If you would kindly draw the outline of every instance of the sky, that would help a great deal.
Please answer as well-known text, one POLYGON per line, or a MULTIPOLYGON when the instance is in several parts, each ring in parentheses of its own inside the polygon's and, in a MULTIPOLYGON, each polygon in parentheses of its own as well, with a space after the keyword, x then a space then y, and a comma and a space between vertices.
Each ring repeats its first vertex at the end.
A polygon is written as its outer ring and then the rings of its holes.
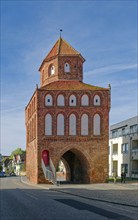
POLYGON ((43 60, 55 43, 59 37, 59 30, 62 29, 62 37, 72 46, 81 53, 86 60, 84 64, 84 82, 90 84, 107 88, 111 83, 111 98, 110 125, 117 123, 137 115, 137 100, 138 90, 137 86, 138 80, 138 58, 137 43, 138 33, 137 24, 138 12, 137 1, 115 0, 106 1, 102 0, 76 1, 51 1, 31 0, 25 1, 21 0, 15 1, 9 0, 1 0, 1 30, 0 41, 1 53, 0 66, 1 78, 0 82, 1 90, 1 95, 0 99, 1 105, 1 141, 0 146, 2 155, 10 155, 13 150, 19 147, 26 149, 25 124, 25 107, 28 103, 36 87, 37 83, 40 87, 40 74, 38 70, 43 60))

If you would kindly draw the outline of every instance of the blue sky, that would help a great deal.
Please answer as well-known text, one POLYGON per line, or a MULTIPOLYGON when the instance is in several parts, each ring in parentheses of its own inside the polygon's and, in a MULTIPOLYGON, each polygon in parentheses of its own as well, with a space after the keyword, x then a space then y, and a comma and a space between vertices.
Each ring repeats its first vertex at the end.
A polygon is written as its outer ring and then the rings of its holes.
POLYGON ((39 86, 39 74, 38 70, 42 61, 59 37, 59 29, 63 29, 62 35, 65 40, 72 45, 75 49, 79 51, 86 60, 84 64, 84 82, 94 85, 105 87, 110 83, 112 88, 112 104, 110 114, 110 125, 137 115, 137 45, 137 36, 138 38, 137 21, 138 14, 137 7, 137 1, 120 1, 115 0, 107 1, 32 1, 6 1, 1 1, 1 94, 1 153, 7 155, 11 153, 15 148, 20 147, 24 149, 26 144, 25 131, 25 115, 24 110, 35 89, 37 83, 39 86))

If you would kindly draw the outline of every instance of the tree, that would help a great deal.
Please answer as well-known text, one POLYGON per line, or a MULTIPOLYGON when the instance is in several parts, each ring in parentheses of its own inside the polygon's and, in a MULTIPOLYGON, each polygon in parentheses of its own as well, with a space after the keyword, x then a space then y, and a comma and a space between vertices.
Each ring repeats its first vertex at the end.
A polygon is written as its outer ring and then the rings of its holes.
POLYGON ((15 149, 17 150, 12 151, 11 156, 10 154, 10 159, 13 159, 13 156, 16 155, 21 155, 25 153, 25 151, 20 148, 15 149))

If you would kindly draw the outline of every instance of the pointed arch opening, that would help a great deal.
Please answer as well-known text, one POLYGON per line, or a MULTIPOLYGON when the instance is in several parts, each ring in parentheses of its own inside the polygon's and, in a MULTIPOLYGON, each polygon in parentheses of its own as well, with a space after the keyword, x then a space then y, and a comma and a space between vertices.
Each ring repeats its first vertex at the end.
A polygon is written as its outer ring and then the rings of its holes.
POLYGON ((64 115, 60 113, 59 115, 58 113, 57 120, 57 135, 64 135, 64 115))
POLYGON ((100 135, 101 133, 101 118, 99 114, 95 114, 94 116, 93 123, 93 129, 94 135, 100 135))
POLYGON ((59 96, 58 94, 57 101, 57 106, 64 106, 65 104, 65 99, 63 95, 61 93, 59 96))
POLYGON ((71 114, 69 118, 69 135, 76 135, 76 115, 75 114, 71 114))
POLYGON ((45 117, 45 135, 51 136, 52 134, 52 118, 51 114, 48 113, 45 117))
POLYGON ((84 106, 88 106, 89 104, 89 99, 88 95, 84 94, 81 98, 81 105, 84 106))
POLYGON ((88 115, 87 114, 83 114, 81 117, 81 135, 88 135, 89 133, 88 119, 88 115))
MULTIPOLYGON (((78 183, 76 184, 83 183, 90 183, 89 169, 89 165, 88 161, 82 152, 77 149, 73 148, 64 153, 61 157, 59 161, 61 160, 63 164, 64 170, 64 180, 62 175, 62 179, 59 180, 61 181, 67 181, 69 183, 78 183)), ((59 165, 59 162, 58 163, 59 165)), ((59 172, 59 169, 58 170, 59 172)))

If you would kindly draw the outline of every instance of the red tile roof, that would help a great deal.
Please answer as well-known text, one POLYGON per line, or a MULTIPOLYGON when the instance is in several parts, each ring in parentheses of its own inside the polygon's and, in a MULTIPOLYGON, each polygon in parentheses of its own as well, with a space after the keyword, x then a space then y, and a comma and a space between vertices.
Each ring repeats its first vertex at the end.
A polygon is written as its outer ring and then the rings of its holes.
POLYGON ((59 38, 51 50, 48 54, 45 59, 45 61, 50 59, 51 58, 52 58, 58 55, 79 55, 83 60, 83 61, 85 60, 78 51, 77 51, 68 43, 62 38, 59 38))
POLYGON ((56 81, 46 85, 38 89, 41 90, 65 90, 63 91, 68 90, 94 90, 92 91, 97 90, 109 90, 109 88, 104 88, 100 87, 87 84, 83 83, 79 81, 69 81, 71 80, 65 81, 63 81, 59 80, 61 81, 56 81))
POLYGON ((39 69, 39 72, 45 61, 48 61, 56 57, 57 56, 71 56, 74 55, 72 56, 76 55, 79 56, 82 60, 83 63, 85 60, 79 52, 77 51, 68 43, 62 38, 60 37, 56 42, 48 54, 43 61, 39 69))

